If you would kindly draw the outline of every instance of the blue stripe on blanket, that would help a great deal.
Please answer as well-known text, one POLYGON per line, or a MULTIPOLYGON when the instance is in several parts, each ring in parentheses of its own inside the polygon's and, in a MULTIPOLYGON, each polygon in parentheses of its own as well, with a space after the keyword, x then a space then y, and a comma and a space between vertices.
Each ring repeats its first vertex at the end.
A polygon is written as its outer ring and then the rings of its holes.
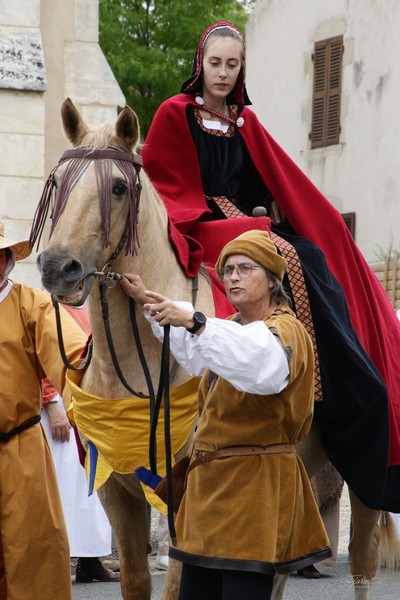
POLYGON ((153 474, 150 470, 142 466, 136 469, 135 472, 139 479, 139 481, 154 490, 163 478, 157 474, 153 474))

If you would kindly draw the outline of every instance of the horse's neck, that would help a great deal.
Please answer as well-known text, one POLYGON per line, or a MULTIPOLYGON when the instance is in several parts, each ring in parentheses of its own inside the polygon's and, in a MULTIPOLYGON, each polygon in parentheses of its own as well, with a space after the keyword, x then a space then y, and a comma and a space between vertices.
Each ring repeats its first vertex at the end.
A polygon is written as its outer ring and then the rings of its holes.
MULTIPOLYGON (((143 370, 139 358, 134 338, 129 306, 129 300, 118 283, 114 287, 107 290, 106 295, 108 305, 109 323, 118 363, 126 380, 135 391, 147 394, 148 390, 143 370)), ((106 337, 98 289, 94 289, 89 300, 90 319, 93 338, 93 353, 91 362, 82 382, 82 387, 96 395, 112 397, 123 397, 132 395, 119 380, 115 369, 106 337)), ((142 262, 137 258, 127 258, 119 262, 118 272, 133 272, 141 274, 147 288, 169 296, 173 299, 191 301, 192 281, 185 278, 173 255, 171 265, 167 265, 163 259, 169 255, 165 247, 162 254, 152 257, 144 252, 140 252, 147 258, 142 262)), ((142 306, 135 305, 135 311, 141 342, 154 387, 157 388, 161 361, 161 344, 153 335, 149 324, 144 317, 142 306)), ((179 371, 174 382, 177 384, 188 378, 179 371)), ((205 290, 200 290, 203 297, 205 290)), ((208 286, 205 282, 201 287, 208 286)))
MULTIPOLYGON (((111 398, 124 397, 132 395, 124 386, 118 377, 107 338, 100 299, 97 290, 91 294, 89 301, 90 318, 93 340, 93 352, 89 367, 86 371, 81 386, 86 390, 97 395, 111 398)), ((137 392, 147 394, 147 387, 142 372, 134 339, 130 316, 128 298, 121 289, 108 289, 106 295, 108 306, 108 325, 111 335, 117 363, 129 385, 137 392)), ((149 335, 143 335, 146 326, 143 322, 143 310, 135 305, 135 311, 141 335, 143 350, 148 362, 152 381, 156 381, 156 357, 161 348, 156 339, 149 335)))
MULTIPOLYGON (((141 276, 146 288, 157 292, 174 300, 192 301, 192 281, 186 277, 177 260, 168 238, 165 208, 159 203, 147 203, 153 207, 152 212, 146 210, 147 206, 143 205, 138 230, 138 240, 139 244, 137 256, 125 256, 123 252, 112 265, 112 271, 136 273, 141 276)), ((119 365, 126 380, 135 391, 147 394, 147 385, 134 339, 130 315, 128 298, 118 283, 107 291, 109 321, 119 365)), ((118 379, 106 339, 98 290, 94 289, 89 300, 90 317, 93 339, 93 357, 82 383, 82 387, 97 395, 107 394, 110 398, 131 395, 118 379)), ((153 335, 149 324, 144 317, 142 307, 136 306, 136 315, 141 341, 153 384, 157 388, 161 361, 161 344, 153 335)), ((200 281, 197 307, 211 316, 213 313, 213 300, 210 286, 204 277, 199 277, 200 281)), ((176 385, 188 378, 187 374, 183 374, 181 369, 174 380, 176 385)), ((146 189, 147 195, 153 191, 146 189)))

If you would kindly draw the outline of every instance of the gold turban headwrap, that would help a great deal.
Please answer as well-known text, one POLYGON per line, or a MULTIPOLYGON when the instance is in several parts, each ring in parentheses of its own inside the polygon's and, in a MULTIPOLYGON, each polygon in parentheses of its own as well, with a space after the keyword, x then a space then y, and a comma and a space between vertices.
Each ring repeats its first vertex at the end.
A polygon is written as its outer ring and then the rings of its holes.
POLYGON ((282 280, 287 268, 287 264, 286 259, 279 255, 274 244, 266 231, 256 230, 251 230, 242 234, 226 244, 222 250, 215 266, 217 273, 223 268, 228 256, 235 254, 241 254, 249 257, 282 280))

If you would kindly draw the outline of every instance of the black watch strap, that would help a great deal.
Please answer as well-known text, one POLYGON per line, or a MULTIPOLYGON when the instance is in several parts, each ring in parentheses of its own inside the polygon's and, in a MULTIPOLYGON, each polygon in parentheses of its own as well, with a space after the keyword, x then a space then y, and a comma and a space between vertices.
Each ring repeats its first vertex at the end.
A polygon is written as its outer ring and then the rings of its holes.
POLYGON ((193 314, 194 326, 190 328, 187 328, 187 331, 192 334, 195 334, 206 322, 206 316, 202 313, 197 311, 193 314))

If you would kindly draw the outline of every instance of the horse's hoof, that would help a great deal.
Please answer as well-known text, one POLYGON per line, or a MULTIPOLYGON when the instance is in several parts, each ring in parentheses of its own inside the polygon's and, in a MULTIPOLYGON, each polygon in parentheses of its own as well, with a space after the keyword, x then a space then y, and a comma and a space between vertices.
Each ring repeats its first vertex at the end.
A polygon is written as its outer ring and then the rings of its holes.
POLYGON ((306 578, 310 578, 314 579, 322 577, 321 576, 320 572, 312 565, 310 565, 298 570, 297 573, 299 575, 306 578))

